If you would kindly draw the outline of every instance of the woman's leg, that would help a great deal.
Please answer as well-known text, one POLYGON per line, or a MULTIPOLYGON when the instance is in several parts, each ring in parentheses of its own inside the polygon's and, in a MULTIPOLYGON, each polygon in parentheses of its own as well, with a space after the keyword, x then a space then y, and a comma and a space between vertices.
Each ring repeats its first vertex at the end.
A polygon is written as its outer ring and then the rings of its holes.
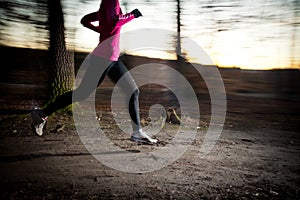
MULTIPOLYGON (((132 122, 133 131, 139 131, 141 128, 140 122, 139 103, 139 90, 132 76, 128 73, 125 78, 125 81, 121 84, 120 85, 122 89, 127 95, 131 95, 129 101, 128 109, 132 122)), ((108 72, 108 76, 111 78, 114 83, 117 83, 122 76, 126 73, 128 72, 128 71, 125 65, 119 60, 114 66, 110 68, 108 72)))
POLYGON ((127 69, 121 61, 119 60, 108 72, 109 77, 116 83, 118 82, 121 77, 125 81, 120 84, 121 88, 124 90, 127 95, 131 95, 129 99, 129 105, 128 107, 132 122, 133 132, 131 136, 131 140, 137 142, 145 143, 150 144, 154 144, 158 142, 158 140, 152 138, 142 131, 142 128, 140 124, 139 103, 138 99, 139 97, 139 90, 133 78, 130 74, 127 69), (126 75, 124 78, 122 77, 125 73, 126 75))
POLYGON ((46 106, 43 110, 44 114, 47 116, 51 115, 54 112, 64 108, 69 105, 76 102, 81 101, 87 98, 102 82, 103 81, 105 76, 109 70, 115 63, 95 56, 89 55, 85 60, 83 64, 81 65, 86 65, 87 69, 81 81, 79 86, 74 90, 65 93, 60 96, 53 102, 46 106))

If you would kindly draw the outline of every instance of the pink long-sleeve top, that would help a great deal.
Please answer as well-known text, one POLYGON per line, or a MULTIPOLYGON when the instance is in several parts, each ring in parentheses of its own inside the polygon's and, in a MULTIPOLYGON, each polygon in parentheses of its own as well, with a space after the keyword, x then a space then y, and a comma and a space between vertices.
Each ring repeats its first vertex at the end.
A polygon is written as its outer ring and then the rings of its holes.
POLYGON ((134 15, 130 13, 123 14, 120 6, 119 0, 102 0, 99 11, 92 13, 87 15, 82 18, 81 22, 84 26, 93 30, 100 33, 99 43, 97 47, 93 50, 92 54, 96 56, 102 57, 108 59, 112 61, 117 61, 119 57, 120 51, 120 35, 121 27, 128 22, 134 19, 134 15), (99 26, 94 25, 91 23, 99 21, 99 26))

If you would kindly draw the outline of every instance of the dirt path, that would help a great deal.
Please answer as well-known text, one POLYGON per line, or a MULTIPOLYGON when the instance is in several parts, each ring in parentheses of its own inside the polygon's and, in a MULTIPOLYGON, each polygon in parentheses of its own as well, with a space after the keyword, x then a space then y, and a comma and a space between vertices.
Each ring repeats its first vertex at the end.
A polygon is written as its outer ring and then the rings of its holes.
MULTIPOLYGON (((40 137, 34 135, 31 131, 29 116, 24 115, 20 117, 11 118, 6 116, 1 118, 1 127, 2 131, 0 143, 1 199, 149 199, 295 199, 299 198, 300 175, 299 170, 300 159, 299 155, 300 147, 299 133, 291 131, 282 131, 269 128, 247 130, 246 126, 244 131, 226 128, 223 132, 218 142, 208 156, 203 159, 199 159, 199 150, 205 134, 205 130, 198 131, 196 140, 190 145, 188 150, 182 157, 172 164, 160 170, 148 173, 132 174, 118 171, 105 166, 97 160, 86 150, 77 134, 71 116, 57 115, 51 119, 44 136, 40 137), (63 131, 55 132, 56 124, 67 124, 63 131)), ((114 143, 127 150, 137 150, 141 152, 151 151, 163 146, 152 146, 138 145, 129 141, 126 135, 119 134, 111 137, 114 143)), ((171 133, 175 131, 174 125, 167 125, 162 132, 171 133)), ((162 134, 161 140, 167 140, 167 134, 162 134)), ((117 133, 112 129, 107 134, 117 133)))
MULTIPOLYGON (((280 70, 260 71, 219 68, 226 89, 227 105, 225 128, 215 147, 206 158, 200 159, 198 155, 206 132, 205 127, 197 132, 197 137, 184 155, 175 162, 157 171, 138 174, 124 173, 105 166, 91 155, 84 147, 75 129, 73 119, 69 116, 57 114, 49 120, 46 133, 41 137, 34 135, 31 129, 31 121, 29 115, 22 115, 34 105, 41 105, 46 99, 48 58, 47 51, 2 47, 4 65, 0 74, 0 181, 0 199, 192 199, 300 199, 299 189, 300 185, 300 133, 300 70, 280 70), (66 126, 57 132, 57 125, 66 126), (10 55, 15 55, 18 59, 12 60, 10 55)), ((149 152, 163 147, 171 139, 177 126, 166 126, 158 138, 165 142, 157 146, 138 145, 129 141, 127 135, 122 134, 112 120, 107 108, 111 103, 111 96, 114 86, 109 79, 105 79, 101 87, 96 94, 97 110, 103 111, 101 118, 107 135, 116 145, 131 152, 149 152)), ((211 117, 211 99, 202 76, 189 64, 181 63, 180 72, 190 81, 198 97, 202 123, 208 123, 211 117)), ((145 85, 140 94, 141 111, 145 118, 150 106, 159 103, 167 107, 177 105, 169 92, 162 94, 163 87, 145 85)), ((177 68, 178 62, 126 55, 121 58, 127 66, 133 67, 151 63, 159 63, 177 68)), ((76 69, 78 69, 87 54, 75 54, 76 69)), ((161 74, 161 78, 173 81, 178 79, 161 74)))

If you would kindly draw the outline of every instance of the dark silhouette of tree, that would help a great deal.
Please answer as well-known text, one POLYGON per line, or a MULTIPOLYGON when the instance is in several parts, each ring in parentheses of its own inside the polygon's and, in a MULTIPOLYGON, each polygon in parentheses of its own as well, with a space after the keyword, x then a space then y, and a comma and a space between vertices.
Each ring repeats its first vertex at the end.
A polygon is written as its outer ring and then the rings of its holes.
POLYGON ((180 56, 182 55, 181 48, 181 7, 180 0, 176 0, 177 2, 177 35, 176 48, 176 52, 177 60, 181 60, 182 57, 180 56))
POLYGON ((185 62, 186 61, 186 57, 184 52, 182 52, 182 34, 181 36, 182 29, 181 31, 183 24, 181 23, 181 19, 182 13, 181 11, 182 7, 182 1, 180 0, 176 0, 176 19, 177 33, 175 43, 176 49, 175 49, 177 60, 179 65, 179 67, 181 62, 185 62))
MULTIPOLYGON (((0 44, 5 45, 14 45, 14 38, 22 38, 21 42, 33 45, 33 48, 39 48, 44 45, 49 48, 50 63, 44 68, 49 67, 49 89, 48 95, 49 103, 54 100, 63 93, 72 89, 74 81, 74 60, 73 51, 68 51, 66 47, 64 17, 61 4, 61 0, 3 0, 1 3, 0 15, 1 33, 0 44), (25 30, 20 30, 17 32, 11 31, 19 27, 25 27, 25 30), (23 33, 27 30, 27 34, 23 33)), ((26 44, 18 44, 16 45, 26 46, 26 44)))
POLYGON ((73 53, 67 50, 66 46, 65 37, 65 31, 63 13, 61 4, 61 0, 48 0, 48 9, 49 13, 48 17, 49 31, 49 44, 50 42, 49 51, 52 64, 53 68, 49 71, 51 71, 50 82, 49 87, 50 85, 49 96, 50 102, 55 100, 59 96, 67 91, 72 90, 74 83, 74 60, 73 53))

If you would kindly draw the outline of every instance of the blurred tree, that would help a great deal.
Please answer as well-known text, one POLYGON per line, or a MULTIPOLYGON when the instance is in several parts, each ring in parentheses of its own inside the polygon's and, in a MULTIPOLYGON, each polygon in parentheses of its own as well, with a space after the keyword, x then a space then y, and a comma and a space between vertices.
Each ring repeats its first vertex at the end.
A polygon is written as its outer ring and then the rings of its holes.
POLYGON ((46 37, 48 31, 45 29, 47 22, 47 8, 43 0, 2 0, 0 8, 0 17, 1 33, 0 44, 3 45, 16 46, 29 47, 33 48, 38 47, 40 48, 48 45, 46 37), (26 35, 21 33, 26 32, 26 35))
POLYGON ((26 47, 26 43, 32 48, 43 48, 43 46, 49 47, 49 54, 51 63, 49 63, 49 89, 48 95, 49 103, 56 99, 61 94, 72 89, 74 81, 74 56, 73 51, 68 51, 66 47, 64 17, 61 4, 61 0, 2 0, 0 9, 1 39, 0 44, 5 45, 26 47), (48 32, 49 37, 46 36, 48 32))
MULTIPOLYGON (((49 14, 48 15, 49 35, 49 39, 50 44, 49 49, 50 56, 53 68, 51 68, 50 84, 49 97, 49 103, 55 100, 59 96, 64 93, 73 89, 75 76, 74 69, 74 56, 73 51, 68 51, 66 47, 65 36, 65 30, 63 13, 61 4, 61 0, 47 0, 48 10, 49 14)), ((65 108, 68 110, 71 108, 65 108)))
POLYGON ((177 35, 176 48, 176 52, 177 60, 179 60, 183 57, 180 56, 182 55, 181 52, 181 7, 180 0, 176 0, 177 2, 177 35))
POLYGON ((186 56, 184 52, 182 52, 182 38, 181 31, 182 25, 181 21, 182 11, 181 13, 182 4, 181 6, 182 1, 180 0, 176 0, 176 20, 177 29, 176 44, 175 42, 176 48, 176 53, 177 61, 181 61, 177 63, 180 65, 178 66, 182 65, 179 63, 187 61, 186 60, 186 56))

